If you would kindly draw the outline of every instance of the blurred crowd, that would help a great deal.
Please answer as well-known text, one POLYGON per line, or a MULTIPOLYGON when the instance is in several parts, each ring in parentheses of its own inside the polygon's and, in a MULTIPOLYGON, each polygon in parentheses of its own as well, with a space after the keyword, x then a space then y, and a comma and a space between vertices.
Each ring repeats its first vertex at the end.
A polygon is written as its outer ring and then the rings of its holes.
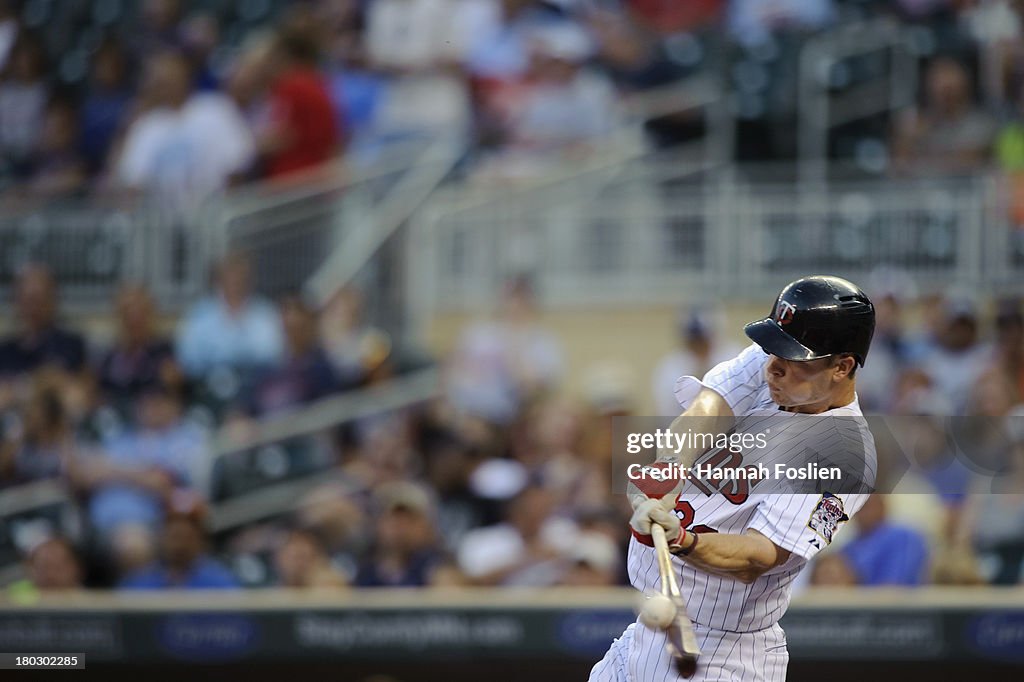
MULTIPOLYGON (((341 291, 323 307, 313 305, 301 295, 285 295, 273 302, 256 295, 251 288, 251 264, 245 256, 232 253, 217 266, 209 295, 198 300, 176 321, 162 320, 150 293, 141 285, 126 283, 112 303, 116 328, 104 336, 108 342, 88 343, 81 331, 63 326, 59 311, 59 287, 44 264, 27 265, 19 274, 14 291, 15 326, 11 334, 0 340, 0 490, 49 479, 63 482, 81 504, 83 535, 95 553, 98 581, 109 570, 122 571, 154 556, 158 529, 176 508, 194 520, 221 491, 224 475, 213 467, 217 428, 244 440, 259 420, 280 419, 303 405, 342 392, 373 385, 392 375, 397 359, 388 335, 363 320, 361 292, 351 287, 341 291)), ((14 523, 4 538, 19 547, 35 538, 31 522, 17 532, 14 523)))
MULTIPOLYGON (((508 178, 574 159, 614 137, 626 118, 632 96, 702 73, 724 84, 736 116, 736 157, 741 160, 794 159, 798 48, 818 30, 885 15, 919 29, 911 47, 925 68, 918 107, 894 117, 890 111, 838 131, 832 153, 858 161, 864 169, 959 171, 995 160, 1013 172, 1024 165, 1020 102, 1024 52, 1018 3, 1008 0, 941 0, 885 2, 870 0, 705 0, 682 3, 666 0, 312 0, 229 3, 216 1, 147 0, 137 3, 84 3, 2 0, 0 4, 0 180, 9 200, 105 194, 151 197, 161 205, 185 211, 215 192, 239 182, 303 172, 340 157, 371 159, 393 143, 447 137, 469 142, 476 173, 508 178)), ((679 110, 650 116, 645 127, 650 145, 665 148, 703 134, 703 116, 679 101, 679 110)), ((870 62, 827 73, 827 86, 839 90, 870 62)))
MULTIPOLYGON (((56 480, 71 493, 74 507, 55 518, 19 518, 8 531, 25 564, 24 578, 7 588, 12 598, 30 599, 41 590, 87 587, 156 588, 453 586, 458 585, 591 586, 627 584, 624 569, 628 501, 612 491, 612 418, 643 414, 641 404, 653 404, 663 416, 677 413, 670 386, 682 374, 700 375, 739 349, 705 310, 686 309, 678 321, 678 344, 658 362, 647 390, 614 366, 589 369, 580 395, 565 391, 566 352, 557 334, 543 324, 535 293, 526 277, 509 280, 494 315, 468 322, 442 366, 443 390, 438 398, 397 409, 382 409, 312 437, 321 464, 299 472, 305 485, 283 507, 278 500, 242 522, 214 524, 217 506, 255 493, 236 486, 245 466, 217 455, 216 443, 233 442, 246 458, 261 457, 242 448, 261 420, 287 419, 299 407, 347 390, 372 386, 403 371, 384 333, 361 320, 359 291, 346 290, 321 312, 293 295, 272 303, 251 293, 248 260, 235 254, 220 264, 210 296, 192 305, 167 335, 145 290, 127 285, 117 300, 118 330, 112 345, 96 349, 58 322, 58 291, 44 266, 25 269, 17 288, 18 332, 0 343, 0 481, 7 487, 56 480)), ((815 585, 1018 584, 1024 570, 1024 310, 1019 300, 1000 301, 992 308, 952 295, 915 297, 908 289, 875 287, 879 321, 869 361, 858 375, 859 400, 867 413, 913 419, 873 425, 879 445, 881 490, 806 576, 815 585), (893 469, 892 440, 882 431, 914 432, 897 455, 910 455, 914 470, 893 469)), ((281 462, 314 457, 302 447, 278 452, 281 462)))
MULTIPOLYGON (((670 389, 680 374, 700 375, 740 349, 706 312, 687 309, 678 322, 678 346, 659 361, 646 397, 615 367, 594 368, 580 397, 566 395, 566 348, 540 318, 536 293, 527 279, 510 280, 493 315, 467 325, 449 357, 440 359, 444 389, 441 399, 365 417, 294 443, 244 450, 265 424, 284 421, 305 405, 400 376, 409 364, 385 332, 366 321, 362 291, 346 287, 322 307, 297 294, 270 301, 253 292, 251 262, 235 253, 219 264, 208 293, 175 320, 161 314, 146 288, 126 283, 113 303, 116 329, 105 335, 64 326, 57 281, 43 264, 22 267, 15 284, 15 329, 0 342, 0 488, 58 480, 73 501, 54 518, 19 518, 0 540, 24 562, 24 577, 7 588, 13 598, 29 600, 40 591, 100 587, 119 589, 475 585, 590 586, 623 584, 628 502, 611 491, 613 417, 639 414, 644 403, 666 416, 677 411, 670 389), (316 481, 297 491, 286 512, 233 524, 216 514, 223 501, 260 493, 248 479, 283 480, 316 481)), ((73 3, 0 0, 0 180, 3 201, 43 201, 105 193, 146 196, 173 210, 190 210, 219 190, 254 179, 300 178, 337 158, 373 158, 389 145, 452 134, 471 141, 477 172, 515 175, 578 157, 617 131, 628 96, 712 69, 736 90, 739 160, 792 158, 796 47, 813 32, 859 18, 892 15, 918 29, 924 74, 918 106, 875 129, 868 120, 848 153, 874 168, 880 143, 886 172, 960 173, 994 161, 1012 174, 1024 171, 1024 40, 1016 2, 824 0, 320 0, 254 3, 201 2, 73 3)), ((978 490, 977 468, 956 454, 948 418, 982 426, 1011 421, 1024 403, 1024 314, 1019 301, 981 302, 954 293, 919 295, 898 282, 872 289, 879 329, 857 387, 865 412, 914 417, 916 472, 888 472, 899 495, 877 495, 808 575, 815 585, 1017 584, 1024 566, 1024 429, 981 429, 1011 436, 986 443, 999 465, 999 489, 978 490)), ((671 146, 700 134, 701 118, 673 114, 647 122, 652 145, 671 146)))

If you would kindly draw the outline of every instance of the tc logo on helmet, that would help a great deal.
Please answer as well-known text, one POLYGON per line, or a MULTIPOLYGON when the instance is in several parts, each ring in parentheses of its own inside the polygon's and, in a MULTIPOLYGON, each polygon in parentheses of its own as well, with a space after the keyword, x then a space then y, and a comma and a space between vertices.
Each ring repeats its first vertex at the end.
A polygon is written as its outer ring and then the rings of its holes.
POLYGON ((775 321, 780 325, 786 325, 791 322, 797 309, 795 305, 786 301, 781 301, 778 306, 775 321))

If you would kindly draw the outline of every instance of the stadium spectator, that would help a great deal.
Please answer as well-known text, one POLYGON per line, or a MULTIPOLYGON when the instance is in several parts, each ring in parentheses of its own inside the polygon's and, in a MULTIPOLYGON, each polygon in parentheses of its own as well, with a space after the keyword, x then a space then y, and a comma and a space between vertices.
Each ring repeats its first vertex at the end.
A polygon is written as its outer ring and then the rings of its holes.
POLYGON ((387 94, 375 112, 374 131, 377 136, 391 140, 430 134, 440 131, 457 131, 466 135, 470 122, 470 102, 464 78, 449 67, 461 63, 470 37, 466 32, 466 20, 474 11, 474 4, 455 0, 377 0, 367 6, 365 40, 370 67, 387 76, 387 94))
POLYGON ((135 574, 150 566, 157 558, 158 540, 153 527, 139 523, 130 523, 118 526, 111 535, 108 543, 97 548, 100 554, 98 564, 105 572, 103 584, 107 586, 114 586, 127 577, 135 574))
POLYGON ((391 351, 391 343, 387 333, 369 324, 365 312, 365 297, 360 290, 352 286, 345 286, 330 298, 320 317, 319 333, 327 353, 341 380, 347 384, 368 382, 375 374, 381 373, 391 351))
POLYGON ((474 491, 469 478, 482 458, 473 446, 452 429, 442 426, 422 427, 430 432, 422 435, 419 440, 426 469, 424 477, 438 497, 438 532, 447 550, 454 550, 465 534, 472 529, 482 525, 491 515, 490 504, 474 491))
POLYGON ((343 449, 342 470, 349 479, 365 489, 373 489, 386 483, 411 479, 423 470, 422 453, 417 449, 411 426, 411 415, 398 412, 389 412, 376 415, 353 425, 355 447, 343 449))
POLYGON ((947 549, 939 546, 931 578, 932 584, 936 586, 970 587, 983 586, 986 582, 979 569, 977 558, 969 549, 947 549))
POLYGON ((996 336, 994 344, 995 356, 992 362, 995 370, 1003 375, 1010 382, 1012 399, 1016 403, 1024 403, 1024 316, 1019 299, 1005 299, 998 302, 995 324, 996 328, 996 336))
POLYGON ((208 12, 201 11, 190 15, 181 23, 179 34, 182 50, 189 60, 191 64, 195 88, 200 91, 214 91, 219 89, 219 81, 211 63, 212 56, 221 41, 219 21, 215 15, 208 12))
POLYGON ((946 538, 953 537, 962 522, 963 505, 968 492, 973 474, 965 462, 964 452, 950 440, 949 425, 956 424, 958 431, 970 421, 952 422, 949 417, 953 414, 952 403, 936 391, 929 380, 914 369, 903 374, 902 381, 923 380, 921 384, 896 400, 892 414, 907 415, 894 423, 894 429, 906 449, 896 453, 894 465, 890 463, 890 473, 899 476, 900 491, 913 493, 908 497, 917 502, 916 507, 927 515, 916 525, 922 529, 931 524, 933 537, 946 538), (930 513, 924 510, 937 500, 939 506, 930 513), (910 458, 910 471, 905 473, 906 457, 910 458), (919 478, 923 485, 918 487, 919 478))
POLYGON ((92 57, 88 89, 81 106, 80 131, 80 145, 90 174, 95 175, 104 170, 112 145, 120 132, 127 116, 132 97, 129 87, 129 68, 123 46, 115 40, 109 39, 101 44, 92 57))
POLYGON ((32 603, 42 593, 64 593, 82 588, 84 575, 83 565, 77 550, 70 540, 62 536, 53 536, 40 541, 29 551, 24 562, 26 577, 13 583, 7 588, 8 594, 13 601, 23 603, 32 603))
POLYGON ((545 485, 561 502, 558 511, 571 515, 575 506, 587 500, 583 497, 588 491, 587 480, 591 463, 579 453, 582 419, 581 411, 576 404, 564 398, 548 397, 536 401, 526 408, 516 426, 513 446, 513 456, 522 464, 529 475, 543 481, 545 485))
POLYGON ((431 574, 431 587, 440 588, 466 587, 470 586, 470 582, 459 568, 457 563, 453 558, 446 556, 440 562, 435 565, 431 574))
MULTIPOLYGON (((1020 424, 1010 424, 1015 441, 1007 454, 1007 465, 993 481, 990 489, 977 489, 969 496, 954 547, 956 551, 977 552, 981 571, 989 583, 997 585, 1016 585, 1024 579, 1024 436, 1020 432, 1020 424)), ((1021 418, 1019 411, 1015 417, 1018 422, 1021 418)))
POLYGON ((912 366, 934 351, 940 344, 939 340, 944 333, 948 324, 949 310, 954 307, 967 308, 972 306, 962 304, 962 298, 958 301, 950 300, 945 293, 939 291, 925 294, 916 302, 920 309, 920 322, 913 328, 907 330, 906 339, 906 347, 908 359, 912 366))
POLYGON ((315 533, 298 528, 290 530, 273 557, 278 586, 292 588, 310 588, 343 587, 347 584, 346 579, 332 566, 325 547, 315 533))
POLYGON ((255 152, 253 139, 244 119, 232 101, 219 92, 194 92, 189 63, 180 52, 163 52, 149 59, 146 64, 137 107, 143 111, 128 128, 116 162, 116 181, 127 187, 146 192, 172 210, 183 211, 193 210, 196 204, 229 184, 235 176, 248 168, 255 152))
POLYGON ((1007 467, 1007 454, 1012 445, 1008 438, 1005 424, 1014 407, 1014 390, 1009 378, 996 367, 979 374, 971 390, 965 423, 956 425, 956 437, 958 458, 963 458, 972 469, 981 472, 997 472, 1007 467))
POLYGON ((140 19, 133 33, 133 51, 136 59, 144 59, 147 55, 164 50, 175 50, 181 47, 179 27, 182 19, 183 9, 181 0, 142 0, 139 15, 140 19))
POLYGON ((614 541, 602 534, 590 532, 578 534, 568 557, 568 565, 557 584, 564 587, 603 587, 612 586, 618 583, 619 558, 621 551, 614 541))
POLYGON ((1009 102, 1011 113, 1009 120, 1003 123, 996 137, 994 147, 994 157, 1000 167, 1006 174, 1013 190, 1011 201, 1012 215, 1019 226, 1024 215, 1022 185, 1024 185, 1024 90, 1022 90, 1009 102))
POLYGON ((954 3, 960 21, 970 33, 972 38, 979 43, 1011 41, 1021 36, 1021 19, 1019 15, 1019 3, 1014 0, 990 0, 986 2, 978 2, 974 0, 954 3))
POLYGON ((57 324, 58 300, 57 284, 48 267, 37 264, 29 264, 20 271, 15 282, 15 306, 19 328, 14 334, 0 341, 0 379, 14 379, 47 365, 54 365, 70 372, 77 372, 83 369, 85 364, 85 342, 76 332, 66 330, 57 324))
POLYGON ((37 146, 42 129, 44 113, 50 94, 50 89, 47 83, 47 65, 45 51, 38 37, 22 30, 11 48, 5 69, 0 74, 0 170, 7 165, 7 172, 19 179, 25 178, 31 170, 32 155, 37 146))
POLYGON ((4 439, 0 446, 0 485, 24 483, 37 480, 57 478, 66 472, 76 452, 76 445, 72 424, 62 399, 62 392, 68 383, 58 371, 37 372, 33 377, 30 395, 13 422, 8 420, 4 433, 4 439))
POLYGON ((316 311, 298 296, 289 296, 282 299, 279 308, 285 340, 285 357, 281 365, 270 370, 256 381, 255 387, 248 400, 249 412, 256 415, 266 415, 296 407, 326 396, 344 387, 317 338, 318 324, 316 311))
POLYGON ((148 388, 160 384, 170 387, 180 387, 182 379, 174 357, 174 351, 169 341, 157 333, 155 304, 148 290, 140 284, 125 284, 118 292, 115 303, 118 321, 118 336, 114 346, 101 359, 98 366, 99 383, 105 398, 120 407, 126 407, 148 388))
POLYGON ((681 3, 671 0, 625 0, 621 4, 625 7, 632 19, 641 27, 663 36, 677 34, 683 32, 700 30, 716 23, 722 18, 726 4, 726 0, 693 0, 689 2, 681 3))
POLYGON ((506 522, 474 530, 466 534, 456 552, 460 568, 473 584, 484 585, 550 586, 560 581, 564 568, 564 559, 569 548, 564 541, 564 537, 575 536, 575 525, 569 520, 553 516, 554 500, 550 492, 536 485, 530 485, 509 502, 506 522))
POLYGON ((297 525, 315 534, 322 542, 332 564, 341 567, 346 576, 354 576, 357 569, 355 555, 369 542, 370 522, 352 487, 344 482, 334 481, 319 485, 299 500, 297 525))
POLYGON ((41 134, 34 152, 31 173, 24 188, 30 196, 42 199, 57 199, 79 194, 85 189, 87 169, 85 160, 80 151, 78 113, 70 101, 58 97, 49 103, 44 114, 41 134))
POLYGON ((513 77, 486 82, 477 89, 480 95, 480 134, 482 146, 495 147, 498 153, 476 172, 483 178, 530 177, 549 170, 550 166, 584 154, 609 137, 618 121, 618 105, 615 91, 609 78, 600 70, 583 67, 594 51, 593 42, 584 28, 567 20, 534 25, 522 35, 527 62, 523 71, 513 77))
POLYGON ((557 384, 563 372, 562 348, 558 340, 538 319, 532 287, 526 278, 517 278, 506 283, 497 320, 473 322, 462 333, 449 362, 448 395, 454 406, 468 413, 481 416, 498 423, 507 423, 530 398, 557 384))
POLYGON ((373 546, 365 560, 360 565, 354 583, 361 587, 422 587, 431 584, 433 568, 441 561, 435 524, 435 505, 429 493, 418 484, 405 481, 395 481, 381 486, 374 492, 374 507, 377 513, 373 546))
POLYGON ((365 9, 365 48, 371 64, 378 68, 400 73, 425 72, 429 73, 448 65, 455 65, 461 61, 473 37, 471 20, 482 12, 487 12, 486 3, 475 3, 462 0, 375 0, 365 9))
POLYGON ((837 13, 834 0, 733 0, 728 3, 727 20, 728 31, 737 42, 746 47, 756 47, 770 42, 775 34, 800 31, 809 32, 822 29, 835 22, 837 13))
POLYGON ((596 56, 600 65, 620 90, 636 92, 649 88, 666 85, 686 75, 688 66, 690 70, 702 61, 703 49, 694 37, 686 33, 678 34, 676 29, 667 28, 687 19, 683 16, 672 18, 675 8, 681 8, 681 15, 686 15, 702 3, 677 3, 660 0, 642 0, 631 4, 629 13, 611 10, 592 10, 586 14, 587 27, 595 42, 596 56), (669 57, 663 36, 668 36, 677 35, 676 39, 693 45, 694 64, 683 65, 669 57), (641 5, 651 10, 651 16, 646 16, 647 9, 640 9, 641 5))
POLYGON ((939 57, 929 64, 925 77, 925 99, 920 109, 904 117, 897 127, 893 143, 893 154, 898 170, 920 173, 955 173, 968 171, 978 167, 990 158, 995 134, 995 122, 989 114, 974 104, 971 81, 967 69, 959 62, 949 57, 939 57))
POLYGON ((100 538, 108 541, 120 526, 131 525, 154 527, 162 520, 165 506, 174 491, 180 488, 188 489, 201 496, 207 495, 209 456, 208 434, 201 427, 183 418, 181 397, 177 392, 155 383, 142 391, 137 398, 137 425, 107 439, 103 444, 103 453, 76 461, 74 480, 80 488, 89 493, 89 519, 100 538))
POLYGON ((983 371, 991 356, 991 349, 981 342, 977 306, 973 300, 954 297, 946 302, 942 318, 941 327, 933 346, 924 350, 914 362, 926 375, 937 392, 952 403, 955 413, 963 414, 967 407, 968 400, 974 384, 983 371))
POLYGON ((66 538, 56 536, 41 542, 30 551, 27 564, 28 579, 34 588, 41 591, 69 590, 82 588, 83 574, 81 561, 74 545, 66 538))
POLYGON ((496 83, 519 80, 529 68, 529 35, 536 28, 567 21, 558 10, 551 5, 537 0, 496 0, 484 3, 475 11, 464 15, 464 26, 461 30, 466 32, 470 41, 465 53, 466 69, 485 88, 496 83))
POLYGON ((822 554, 814 560, 809 581, 811 585, 827 587, 849 587, 857 585, 858 579, 852 568, 842 552, 831 552, 822 554))
MULTIPOLYGON (((585 371, 586 380, 583 387, 584 409, 580 443, 577 450, 587 461, 586 475, 580 482, 574 496, 577 505, 585 508, 607 504, 608 499, 606 491, 612 487, 613 458, 616 452, 613 426, 617 418, 627 417, 636 413, 636 402, 635 389, 638 384, 628 366, 615 362, 606 362, 589 366, 585 371)), ((617 503, 626 503, 625 497, 619 497, 617 503)))
POLYGON ((285 30, 278 36, 271 59, 270 124, 258 139, 258 147, 265 160, 266 173, 271 177, 280 177, 294 172, 315 168, 343 152, 343 131, 339 130, 337 117, 325 78, 318 66, 319 55, 316 41, 304 28, 296 26, 285 30))
POLYGON ((537 28, 529 34, 529 50, 530 64, 526 75, 528 84, 512 107, 508 137, 511 146, 535 153, 569 151, 593 145, 611 134, 616 121, 617 99, 608 77, 597 71, 585 69, 584 64, 593 54, 593 44, 587 33, 577 25, 564 22, 559 24, 537 28))
POLYGON ((355 3, 342 2, 331 4, 324 8, 322 21, 325 27, 324 49, 326 74, 340 129, 345 131, 349 141, 346 151, 347 158, 355 163, 371 162, 386 150, 387 139, 380 136, 377 127, 378 114, 388 101, 390 80, 387 74, 370 66, 364 38, 365 20, 363 10, 355 3))
POLYGON ((898 378, 907 365, 909 352, 903 327, 903 302, 896 292, 886 292, 884 295, 873 297, 876 313, 876 324, 871 351, 871 362, 859 370, 857 376, 858 397, 862 408, 866 412, 883 412, 891 408, 898 378))
MULTIPOLYGON (((628 545, 628 540, 621 532, 622 524, 629 521, 627 508, 617 502, 604 499, 600 504, 581 508, 575 513, 575 520, 582 533, 602 535, 613 541, 622 545, 628 545)), ((624 580, 626 576, 624 574, 620 577, 624 580)))
POLYGON ((855 518, 857 535, 840 550, 856 576, 858 584, 868 586, 892 585, 909 586, 921 585, 927 579, 928 563, 928 549, 926 540, 923 535, 914 529, 889 522, 886 517, 886 502, 881 494, 873 494, 855 518))
POLYGON ((674 394, 675 385, 678 378, 682 376, 693 376, 702 378, 706 372, 720 362, 735 356, 739 350, 734 344, 723 343, 717 340, 712 320, 704 311, 693 309, 679 317, 677 328, 679 346, 673 351, 661 358, 652 375, 652 389, 656 414, 664 416, 677 416, 681 410, 680 405, 674 394))
MULTIPOLYGON (((244 118, 255 140, 259 140, 269 132, 272 126, 271 105, 269 94, 269 61, 273 55, 275 40, 273 36, 265 33, 257 33, 247 39, 241 47, 237 56, 228 68, 224 83, 224 91, 232 99, 244 118)), ((264 175, 263 160, 257 153, 251 161, 250 166, 245 172, 245 179, 258 179, 264 175)))
POLYGON ((178 359, 186 374, 195 379, 201 379, 217 368, 225 367, 248 372, 271 366, 279 362, 283 354, 284 340, 280 316, 272 304, 252 292, 251 261, 245 256, 236 252, 225 258, 217 268, 217 288, 215 293, 193 305, 186 313, 180 323, 176 347, 178 359))
POLYGON ((231 572, 207 553, 207 541, 202 510, 188 501, 172 506, 164 523, 160 544, 161 556, 160 560, 139 572, 127 577, 119 583, 119 588, 129 590, 164 589, 233 589, 239 586, 238 581, 231 572))
POLYGON ((4 71, 11 49, 16 41, 19 30, 19 25, 15 11, 13 6, 11 0, 0 0, 0 72, 4 71))

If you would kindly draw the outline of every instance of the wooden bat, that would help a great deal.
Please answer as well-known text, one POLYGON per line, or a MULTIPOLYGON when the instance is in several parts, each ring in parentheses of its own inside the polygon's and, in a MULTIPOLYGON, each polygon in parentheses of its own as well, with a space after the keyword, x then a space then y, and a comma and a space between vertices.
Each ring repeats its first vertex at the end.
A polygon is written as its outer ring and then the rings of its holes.
POLYGON ((666 646, 670 654, 674 658, 680 675, 685 678, 691 678, 696 669, 697 658, 700 654, 692 622, 686 612, 686 605, 681 595, 680 589, 672 565, 672 556, 669 550, 664 528, 655 523, 652 527, 652 532, 661 580, 661 593, 672 601, 676 608, 674 620, 665 630, 667 641, 666 646))

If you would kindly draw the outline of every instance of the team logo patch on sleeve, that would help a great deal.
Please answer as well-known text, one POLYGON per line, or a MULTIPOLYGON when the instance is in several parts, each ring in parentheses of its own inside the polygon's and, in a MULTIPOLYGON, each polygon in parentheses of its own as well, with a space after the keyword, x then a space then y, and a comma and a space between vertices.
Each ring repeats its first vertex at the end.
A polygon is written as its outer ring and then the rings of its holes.
POLYGON ((810 516, 807 526, 821 537, 826 543, 830 544, 839 524, 849 520, 849 516, 845 512, 841 498, 827 492, 822 495, 810 516))

